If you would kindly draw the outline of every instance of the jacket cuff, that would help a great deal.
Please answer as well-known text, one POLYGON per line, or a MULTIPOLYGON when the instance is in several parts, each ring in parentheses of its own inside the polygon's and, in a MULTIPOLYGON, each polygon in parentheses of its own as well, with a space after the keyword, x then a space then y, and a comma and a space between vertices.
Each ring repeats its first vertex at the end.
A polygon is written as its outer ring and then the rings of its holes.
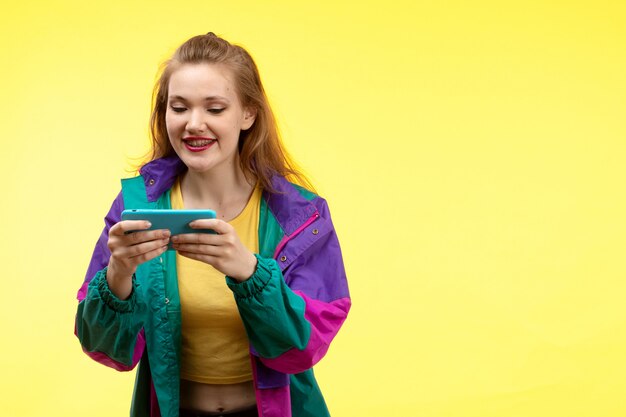
POLYGON ((128 313, 132 312, 136 303, 136 288, 135 275, 132 276, 132 288, 130 297, 128 299, 124 300, 119 299, 111 290, 106 279, 107 267, 98 272, 92 281, 91 285, 94 285, 97 289, 99 296, 106 305, 113 310, 120 313, 128 313))
POLYGON ((236 299, 244 299, 253 297, 262 292, 269 282, 272 277, 272 271, 274 268, 278 268, 274 260, 261 257, 257 254, 253 254, 257 259, 257 264, 256 269, 252 276, 247 280, 242 282, 237 281, 231 277, 226 276, 226 282, 228 286, 233 292, 236 299))

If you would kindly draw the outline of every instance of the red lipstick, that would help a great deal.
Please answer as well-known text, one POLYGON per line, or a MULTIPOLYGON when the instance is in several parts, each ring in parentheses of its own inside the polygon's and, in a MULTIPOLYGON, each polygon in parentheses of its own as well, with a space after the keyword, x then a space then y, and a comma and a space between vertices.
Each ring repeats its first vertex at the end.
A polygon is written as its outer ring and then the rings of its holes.
POLYGON ((182 138, 183 143, 188 150, 192 152, 201 152, 210 148, 218 139, 208 137, 200 136, 189 136, 182 138))

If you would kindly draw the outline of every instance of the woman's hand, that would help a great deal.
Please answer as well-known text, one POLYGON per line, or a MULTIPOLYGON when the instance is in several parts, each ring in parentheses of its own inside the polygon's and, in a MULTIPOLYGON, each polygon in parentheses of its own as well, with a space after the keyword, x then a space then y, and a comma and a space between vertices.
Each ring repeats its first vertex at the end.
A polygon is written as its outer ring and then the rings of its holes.
POLYGON ((119 298, 123 300, 130 296, 132 289, 132 276, 135 272, 138 265, 159 256, 167 250, 170 234, 169 230, 145 230, 150 227, 150 223, 146 221, 129 220, 116 223, 109 231, 108 247, 111 253, 107 273, 107 282, 112 292, 119 298), (126 233, 132 231, 134 233, 126 233))
POLYGON ((190 227, 194 229, 211 229, 218 234, 201 233, 187 234, 172 236, 173 247, 180 255, 209 264, 224 274, 240 282, 244 281, 252 276, 256 268, 257 260, 253 253, 246 248, 239 238, 233 226, 223 220, 215 219, 204 219, 191 222, 190 227))

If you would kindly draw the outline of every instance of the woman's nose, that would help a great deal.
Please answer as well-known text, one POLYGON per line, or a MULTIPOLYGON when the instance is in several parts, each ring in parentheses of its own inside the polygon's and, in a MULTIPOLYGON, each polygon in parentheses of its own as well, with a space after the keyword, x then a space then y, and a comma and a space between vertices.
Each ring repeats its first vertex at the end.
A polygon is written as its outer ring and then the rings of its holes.
POLYGON ((193 132, 202 132, 208 129, 205 120, 205 116, 204 112, 196 110, 192 110, 186 126, 187 130, 193 132))

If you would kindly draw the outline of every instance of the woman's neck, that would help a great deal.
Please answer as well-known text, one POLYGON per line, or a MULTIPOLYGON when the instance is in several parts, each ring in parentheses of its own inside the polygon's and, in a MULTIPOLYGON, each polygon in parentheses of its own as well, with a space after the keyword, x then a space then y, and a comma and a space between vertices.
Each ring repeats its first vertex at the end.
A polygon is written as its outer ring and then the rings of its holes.
POLYGON ((228 221, 236 217, 244 208, 254 189, 254 183, 249 183, 240 167, 236 164, 229 169, 215 170, 204 172, 200 172, 188 170, 181 179, 181 191, 185 209, 192 209, 206 208, 215 210, 218 218, 228 221))

